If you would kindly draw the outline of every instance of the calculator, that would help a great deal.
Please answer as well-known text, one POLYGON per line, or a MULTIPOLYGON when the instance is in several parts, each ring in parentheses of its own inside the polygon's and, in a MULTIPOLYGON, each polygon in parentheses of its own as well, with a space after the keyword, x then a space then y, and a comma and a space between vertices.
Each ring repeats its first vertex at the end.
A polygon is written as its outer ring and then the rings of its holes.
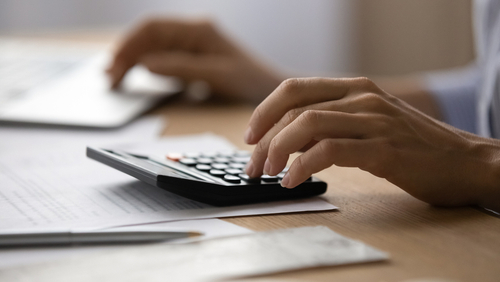
POLYGON ((258 178, 251 178, 245 174, 244 169, 251 156, 250 152, 237 150, 183 153, 171 153, 164 156, 150 156, 128 153, 124 151, 91 147, 87 147, 87 156, 97 161, 128 174, 140 180, 181 196, 194 200, 216 206, 225 206, 305 198, 323 194, 327 188, 327 184, 314 176, 292 189, 283 188, 280 183, 286 172, 287 168, 276 176, 263 175, 258 178))

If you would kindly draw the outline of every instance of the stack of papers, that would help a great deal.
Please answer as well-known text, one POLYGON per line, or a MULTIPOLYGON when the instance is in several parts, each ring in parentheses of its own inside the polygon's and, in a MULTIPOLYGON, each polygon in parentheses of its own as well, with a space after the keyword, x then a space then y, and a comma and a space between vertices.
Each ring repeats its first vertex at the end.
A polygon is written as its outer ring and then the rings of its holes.
MULTIPOLYGON (((163 154, 174 151, 213 150, 234 149, 233 145, 223 138, 210 134, 206 134, 158 139, 165 122, 156 117, 145 117, 123 128, 113 131, 4 126, 0 128, 0 198, 0 232, 11 230, 90 229, 116 228, 120 226, 138 225, 133 228, 143 228, 178 229, 179 225, 186 230, 199 231, 206 234, 205 238, 244 234, 252 231, 217 219, 216 218, 226 217, 322 210, 332 210, 337 208, 320 198, 229 207, 215 207, 187 199, 141 182, 130 176, 87 158, 84 153, 87 145, 115 148, 143 154, 163 154)), ((59 258, 64 255, 97 250, 104 247, 79 247, 81 248, 33 249, 20 249, 0 250, 0 269, 17 265, 44 261, 50 258, 59 258)))

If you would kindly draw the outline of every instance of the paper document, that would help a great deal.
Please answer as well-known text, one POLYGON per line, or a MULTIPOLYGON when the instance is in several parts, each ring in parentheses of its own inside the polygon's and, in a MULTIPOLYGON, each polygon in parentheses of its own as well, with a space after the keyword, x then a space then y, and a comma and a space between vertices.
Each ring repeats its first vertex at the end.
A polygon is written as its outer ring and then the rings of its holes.
MULTIPOLYGON (((0 160, 0 230, 44 228, 94 228, 179 220, 239 216, 336 209, 337 208, 318 197, 298 200, 226 207, 215 207, 188 199, 139 181, 130 176, 92 160, 86 159, 83 150, 60 150, 20 157, 5 157, 0 160)), ((192 148, 227 148, 228 141, 212 135, 202 135, 201 142, 192 148)), ((164 140, 165 150, 178 149, 175 145, 180 143, 175 138, 170 147, 168 140, 164 140)), ((189 137, 198 141, 199 135, 189 137)))
POLYGON ((0 274, 0 281, 28 281, 35 278, 38 282, 49 281, 109 281, 164 281, 167 276, 169 281, 208 281, 274 273, 305 268, 377 261, 388 259, 388 255, 361 242, 344 237, 323 226, 317 226, 273 231, 206 241, 194 244, 150 246, 119 251, 111 251, 107 253, 42 265, 30 268, 26 267, 6 270, 0 274))
MULTIPOLYGON (((0 249, 0 273, 3 269, 35 264, 69 258, 75 258, 94 253, 105 251, 133 248, 138 245, 130 244, 132 245, 121 244, 119 245, 99 245, 71 246, 47 247, 25 248, 14 248, 0 249)), ((143 231, 152 229, 157 230, 173 231, 177 230, 181 231, 192 230, 201 232, 205 235, 198 237, 180 239, 163 243, 155 243, 156 245, 161 244, 174 244, 199 241, 216 238, 253 233, 253 231, 218 219, 206 219, 202 220, 195 220, 179 221, 163 223, 113 228, 107 228, 111 230, 139 230, 143 231)))
POLYGON ((143 142, 153 140, 157 140, 166 124, 165 119, 159 116, 145 116, 121 128, 109 130, 95 129, 63 128, 48 127, 13 125, 4 125, 0 126, 0 160, 10 156, 16 158, 23 157, 36 156, 42 153, 62 151, 63 149, 76 151, 82 154, 81 160, 86 160, 85 153, 86 146, 90 144, 97 144, 101 145, 143 142))

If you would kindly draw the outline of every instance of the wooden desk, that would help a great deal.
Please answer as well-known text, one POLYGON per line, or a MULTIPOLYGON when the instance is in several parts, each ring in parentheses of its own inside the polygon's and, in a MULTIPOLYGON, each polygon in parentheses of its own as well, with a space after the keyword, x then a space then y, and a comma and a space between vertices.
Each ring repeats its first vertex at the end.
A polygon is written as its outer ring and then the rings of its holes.
MULTIPOLYGON (((432 207, 410 196, 395 186, 382 179, 373 176, 358 169, 331 167, 317 175, 328 183, 328 192, 322 197, 338 207, 340 211, 242 217, 225 219, 230 222, 258 231, 303 226, 324 225, 343 235, 360 240, 389 253, 392 257, 388 262, 336 267, 328 267, 284 273, 250 280, 340 281, 403 281, 420 278, 436 278, 442 281, 500 281, 500 218, 489 215, 473 208, 445 209, 432 207)), ((242 137, 253 108, 247 105, 227 104, 189 104, 176 101, 155 110, 155 113, 165 115, 168 119, 168 125, 164 132, 166 136, 210 131, 225 137, 242 149, 253 149, 242 141, 242 137)), ((110 37, 107 32, 102 36, 96 36, 93 31, 90 36, 80 33, 75 36, 42 34, 35 38, 80 40, 84 42, 102 42, 109 43, 110 37)))
MULTIPOLYGON (((343 235, 360 240, 389 253, 392 258, 387 262, 348 266, 318 268, 268 276, 265 279, 308 281, 400 281, 419 278, 438 278, 442 281, 500 281, 500 219, 473 208, 448 209, 432 207, 410 196, 392 184, 358 169, 350 168, 331 167, 317 175, 328 183, 328 192, 323 196, 325 200, 339 207, 339 211, 313 212, 294 214, 254 216, 224 219, 232 223, 258 231, 303 226, 324 225, 343 235)), ((223 104, 209 104, 197 105, 175 102, 162 107, 157 112, 168 116, 168 126, 164 132, 164 136, 205 132, 210 131, 225 137, 242 149, 253 149, 242 141, 242 137, 253 108, 247 105, 223 104)))

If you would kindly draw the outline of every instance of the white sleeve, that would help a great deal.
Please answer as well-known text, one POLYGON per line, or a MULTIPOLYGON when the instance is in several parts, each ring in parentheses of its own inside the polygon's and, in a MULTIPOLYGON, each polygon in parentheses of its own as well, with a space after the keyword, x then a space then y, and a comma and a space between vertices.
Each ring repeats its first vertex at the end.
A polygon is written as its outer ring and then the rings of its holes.
POLYGON ((476 125, 477 109, 477 98, 476 94, 480 81, 480 72, 476 64, 465 67, 451 70, 431 72, 424 74, 423 79, 428 91, 432 94, 439 106, 445 122, 457 128, 473 133, 477 133, 476 125))

